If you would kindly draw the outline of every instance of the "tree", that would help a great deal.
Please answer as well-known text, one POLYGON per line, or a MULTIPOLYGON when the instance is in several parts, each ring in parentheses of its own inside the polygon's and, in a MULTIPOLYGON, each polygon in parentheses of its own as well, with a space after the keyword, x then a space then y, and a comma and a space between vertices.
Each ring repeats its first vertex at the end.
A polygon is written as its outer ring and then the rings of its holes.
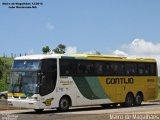
POLYGON ((95 54, 100 55, 102 54, 98 51, 97 50, 95 54))
POLYGON ((60 44, 54 49, 53 50, 54 52, 58 54, 64 54, 66 49, 66 46, 64 44, 60 44))
POLYGON ((43 54, 47 54, 50 50, 49 46, 46 46, 42 48, 42 50, 43 54))
POLYGON ((2 60, 0 58, 0 80, 2 78, 3 74, 3 65, 4 65, 2 60))

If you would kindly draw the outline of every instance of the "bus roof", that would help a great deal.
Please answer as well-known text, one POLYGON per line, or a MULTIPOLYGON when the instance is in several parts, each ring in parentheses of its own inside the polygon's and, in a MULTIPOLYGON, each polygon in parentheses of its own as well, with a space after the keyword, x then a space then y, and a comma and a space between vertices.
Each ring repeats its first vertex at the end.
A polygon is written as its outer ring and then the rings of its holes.
POLYGON ((41 59, 54 58, 62 58, 60 57, 65 55, 62 54, 39 54, 35 55, 29 55, 17 57, 16 56, 15 60, 33 60, 36 59, 34 60, 41 59))
POLYGON ((122 57, 118 56, 104 55, 88 54, 75 54, 71 55, 57 54, 40 54, 38 55, 30 55, 18 57, 15 58, 15 60, 32 60, 36 59, 34 60, 40 59, 55 58, 62 58, 77 59, 83 59, 98 60, 106 60, 121 61, 132 61, 139 62, 137 61, 142 62, 156 62, 156 60, 152 58, 134 58, 122 57))
POLYGON ((133 58, 125 57, 118 56, 104 55, 90 54, 74 54, 73 56, 81 58, 84 58, 96 60, 106 60, 121 61, 134 61, 139 62, 137 61, 142 62, 155 62, 157 61, 153 58, 135 58, 131 57, 133 58))

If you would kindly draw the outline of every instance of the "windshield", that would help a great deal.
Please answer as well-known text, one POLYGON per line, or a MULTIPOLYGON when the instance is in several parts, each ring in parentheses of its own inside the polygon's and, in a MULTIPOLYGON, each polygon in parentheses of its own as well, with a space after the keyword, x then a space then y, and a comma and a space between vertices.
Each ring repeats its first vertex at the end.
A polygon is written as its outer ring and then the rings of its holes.
POLYGON ((26 69, 36 70, 41 68, 41 61, 39 60, 15 60, 12 66, 12 69, 23 69, 28 70, 26 69))
POLYGON ((12 93, 17 92, 21 93, 19 92, 26 93, 31 93, 35 94, 33 93, 38 93, 38 87, 37 89, 38 84, 36 83, 38 83, 38 79, 37 79, 38 77, 37 72, 33 72, 34 71, 30 72, 11 72, 11 83, 9 87, 9 92, 14 92, 12 93))

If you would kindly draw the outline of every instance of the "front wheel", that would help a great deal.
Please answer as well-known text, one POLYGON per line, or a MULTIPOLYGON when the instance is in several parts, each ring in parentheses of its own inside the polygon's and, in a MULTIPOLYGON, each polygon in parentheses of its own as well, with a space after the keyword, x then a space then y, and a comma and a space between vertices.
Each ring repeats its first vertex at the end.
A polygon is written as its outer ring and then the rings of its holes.
POLYGON ((67 97, 63 97, 60 99, 59 106, 58 110, 62 112, 66 112, 69 108, 70 104, 70 101, 67 97))
POLYGON ((2 95, 1 94, 0 99, 5 100, 8 98, 4 95, 2 95))

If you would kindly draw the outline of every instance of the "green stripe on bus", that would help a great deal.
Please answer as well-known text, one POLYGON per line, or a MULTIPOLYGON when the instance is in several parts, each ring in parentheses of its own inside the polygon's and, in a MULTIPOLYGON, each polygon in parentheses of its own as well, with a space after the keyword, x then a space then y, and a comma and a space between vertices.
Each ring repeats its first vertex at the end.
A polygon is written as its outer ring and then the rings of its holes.
POLYGON ((89 99, 103 99, 107 98, 107 96, 97 77, 73 77, 74 80, 78 88, 83 96, 89 99))
POLYGON ((90 100, 94 99, 98 99, 98 98, 93 92, 90 87, 90 86, 85 78, 86 77, 73 77, 73 79, 77 86, 82 95, 88 99, 92 99, 90 100))
POLYGON ((100 83, 97 77, 85 77, 91 89, 95 96, 96 95, 99 99, 103 99, 107 98, 107 96, 104 90, 103 89, 103 88, 100 83))

